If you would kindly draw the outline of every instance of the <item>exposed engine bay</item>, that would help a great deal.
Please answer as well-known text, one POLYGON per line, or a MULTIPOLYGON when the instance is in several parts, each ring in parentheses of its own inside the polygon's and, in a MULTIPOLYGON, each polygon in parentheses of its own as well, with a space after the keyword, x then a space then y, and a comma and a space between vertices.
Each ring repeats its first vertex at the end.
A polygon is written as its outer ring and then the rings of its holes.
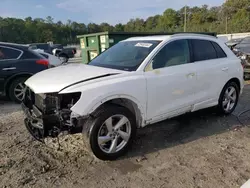
POLYGON ((28 89, 26 93, 25 98, 22 104, 22 108, 26 115, 25 123, 27 128, 32 135, 36 139, 40 141, 47 137, 56 137, 62 132, 68 132, 69 134, 73 134, 81 132, 83 123, 82 121, 84 118, 79 117, 73 113, 70 109, 76 102, 80 99, 81 93, 61 94, 56 93, 40 94, 36 94, 29 89, 28 89))

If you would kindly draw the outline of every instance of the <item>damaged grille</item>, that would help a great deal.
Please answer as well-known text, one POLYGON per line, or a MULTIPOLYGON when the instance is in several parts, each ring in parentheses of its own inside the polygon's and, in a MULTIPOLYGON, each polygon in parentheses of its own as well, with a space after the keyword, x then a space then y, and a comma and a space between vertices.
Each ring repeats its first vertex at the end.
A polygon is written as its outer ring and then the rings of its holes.
POLYGON ((59 95, 58 93, 36 94, 30 89, 28 87, 25 97, 25 104, 31 109, 32 109, 34 104, 43 114, 49 115, 57 113, 59 113, 63 110, 69 110, 80 98, 81 94, 80 92, 67 94, 63 94, 59 95))
POLYGON ((46 94, 46 98, 44 100, 44 106, 45 104, 44 108, 46 113, 54 113, 55 111, 55 110, 59 109, 59 98, 57 94, 46 94))
POLYGON ((44 107, 44 100, 40 95, 36 94, 35 95, 35 103, 34 103, 36 107, 43 111, 44 107))
POLYGON ((31 90, 28 87, 28 91, 26 93, 26 104, 27 102, 30 108, 34 105, 41 111, 45 114, 50 114, 55 113, 55 109, 56 111, 59 107, 59 98, 57 93, 45 94, 36 94, 31 90))

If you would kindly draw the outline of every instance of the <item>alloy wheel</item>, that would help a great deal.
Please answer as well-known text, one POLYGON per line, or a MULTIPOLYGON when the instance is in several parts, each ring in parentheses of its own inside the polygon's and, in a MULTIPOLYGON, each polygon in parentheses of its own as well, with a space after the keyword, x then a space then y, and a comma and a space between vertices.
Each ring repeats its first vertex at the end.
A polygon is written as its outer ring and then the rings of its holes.
POLYGON ((131 136, 131 124, 128 118, 123 115, 114 115, 110 117, 109 117, 102 125, 99 130, 98 135, 98 144, 101 150, 106 153, 110 154, 115 153, 123 149, 127 144, 131 136))
POLYGON ((236 89, 232 86, 231 86, 227 88, 224 95, 223 100, 223 109, 226 111, 224 112, 229 112, 233 109, 236 104, 237 97, 237 93, 236 89))
POLYGON ((62 56, 58 58, 64 63, 66 62, 66 57, 62 56))
POLYGON ((27 86, 23 83, 19 83, 14 89, 14 94, 16 98, 20 101, 22 101, 24 99, 26 90, 27 90, 27 86))

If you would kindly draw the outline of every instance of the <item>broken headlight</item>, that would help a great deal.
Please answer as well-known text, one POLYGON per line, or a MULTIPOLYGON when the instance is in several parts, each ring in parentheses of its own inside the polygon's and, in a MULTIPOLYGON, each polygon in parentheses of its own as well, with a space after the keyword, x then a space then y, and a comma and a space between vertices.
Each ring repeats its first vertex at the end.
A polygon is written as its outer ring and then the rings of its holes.
POLYGON ((60 105, 61 109, 69 109, 80 99, 81 93, 79 92, 75 93, 61 94, 60 96, 61 100, 60 101, 60 105))

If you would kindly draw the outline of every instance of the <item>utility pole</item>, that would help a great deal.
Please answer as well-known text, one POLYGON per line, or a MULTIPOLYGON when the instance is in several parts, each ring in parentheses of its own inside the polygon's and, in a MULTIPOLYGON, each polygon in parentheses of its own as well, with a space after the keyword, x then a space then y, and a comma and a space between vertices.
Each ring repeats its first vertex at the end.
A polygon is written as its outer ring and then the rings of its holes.
POLYGON ((185 5, 184 19, 184 32, 188 31, 187 30, 187 5, 185 5))
POLYGON ((226 34, 228 34, 228 18, 226 14, 226 34))

